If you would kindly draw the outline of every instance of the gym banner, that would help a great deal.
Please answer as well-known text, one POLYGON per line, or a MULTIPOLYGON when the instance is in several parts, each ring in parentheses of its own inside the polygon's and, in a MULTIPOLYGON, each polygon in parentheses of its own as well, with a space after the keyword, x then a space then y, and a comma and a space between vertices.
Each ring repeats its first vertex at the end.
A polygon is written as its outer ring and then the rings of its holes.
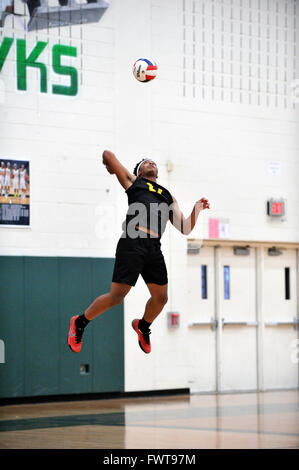
POLYGON ((30 176, 29 161, 24 160, 2 159, 0 161, 0 225, 11 226, 30 226, 30 176))
POLYGON ((22 3, 15 0, 0 0, 0 28, 4 28, 6 19, 9 15, 13 15, 22 21, 24 19, 24 28, 28 31, 35 31, 45 29, 78 24, 95 23, 99 21, 110 5, 106 0, 87 0, 83 2, 82 0, 57 0, 56 2, 52 0, 22 0, 22 3))

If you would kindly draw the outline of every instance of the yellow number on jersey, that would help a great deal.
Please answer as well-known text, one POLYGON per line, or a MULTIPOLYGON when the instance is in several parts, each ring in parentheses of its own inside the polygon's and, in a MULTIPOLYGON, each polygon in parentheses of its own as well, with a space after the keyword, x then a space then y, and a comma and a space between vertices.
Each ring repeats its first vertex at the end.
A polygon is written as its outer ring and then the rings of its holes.
MULTIPOLYGON (((148 187, 149 185, 149 191, 156 192, 157 192, 154 188, 152 184, 148 182, 147 183, 148 187)), ((158 188, 158 194, 162 194, 162 189, 160 188, 158 188)))

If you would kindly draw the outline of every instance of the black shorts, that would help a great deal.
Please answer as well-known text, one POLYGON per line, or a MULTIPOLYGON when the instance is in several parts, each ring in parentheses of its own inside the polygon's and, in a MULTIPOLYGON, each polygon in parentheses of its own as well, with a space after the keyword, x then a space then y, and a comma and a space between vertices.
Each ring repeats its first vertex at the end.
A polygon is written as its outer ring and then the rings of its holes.
POLYGON ((167 270, 164 257, 161 251, 161 243, 159 238, 139 238, 134 239, 127 237, 122 237, 118 242, 116 250, 116 256, 113 273, 112 282, 123 283, 133 286, 135 286, 140 273, 146 284, 153 283, 160 285, 168 284, 167 270))

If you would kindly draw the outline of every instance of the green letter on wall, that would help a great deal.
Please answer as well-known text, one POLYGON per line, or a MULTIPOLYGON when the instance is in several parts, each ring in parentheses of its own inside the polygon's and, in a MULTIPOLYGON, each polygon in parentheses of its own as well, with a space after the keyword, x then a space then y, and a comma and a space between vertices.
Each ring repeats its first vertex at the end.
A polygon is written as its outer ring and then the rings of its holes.
POLYGON ((4 37, 3 41, 0 47, 0 73, 2 69, 2 68, 8 54, 13 42, 13 38, 4 37))
POLYGON ((17 86, 18 90, 27 90, 27 79, 26 68, 29 67, 40 68, 40 91, 46 94, 47 90, 47 69, 45 64, 36 61, 39 56, 43 51, 47 45, 47 42, 43 42, 39 41, 34 48, 27 59, 26 56, 26 41, 22 39, 17 39, 17 86))
POLYGON ((59 94, 64 95, 73 96, 77 95, 78 91, 78 73, 75 67, 65 66, 61 65, 61 56, 77 57, 77 48, 70 46, 58 45, 53 46, 52 55, 53 53, 53 69, 57 74, 62 75, 70 75, 70 86, 58 85, 53 85, 52 90, 53 94, 59 94))

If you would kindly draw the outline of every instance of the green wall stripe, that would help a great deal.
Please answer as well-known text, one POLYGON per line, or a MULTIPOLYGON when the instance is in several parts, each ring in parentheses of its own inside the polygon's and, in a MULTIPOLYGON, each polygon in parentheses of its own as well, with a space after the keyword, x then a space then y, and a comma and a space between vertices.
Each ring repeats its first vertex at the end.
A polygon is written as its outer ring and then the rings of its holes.
POLYGON ((67 339, 70 317, 85 310, 95 297, 110 290, 114 262, 113 258, 30 257, 1 256, 0 261, 0 338, 5 342, 5 363, 0 365, 0 397, 13 397, 84 393, 118 392, 124 390, 124 329, 123 304, 113 307, 89 324, 84 334, 84 340, 81 352, 77 354, 72 353, 67 346, 67 339), (89 364, 89 374, 80 374, 80 364, 89 364))

